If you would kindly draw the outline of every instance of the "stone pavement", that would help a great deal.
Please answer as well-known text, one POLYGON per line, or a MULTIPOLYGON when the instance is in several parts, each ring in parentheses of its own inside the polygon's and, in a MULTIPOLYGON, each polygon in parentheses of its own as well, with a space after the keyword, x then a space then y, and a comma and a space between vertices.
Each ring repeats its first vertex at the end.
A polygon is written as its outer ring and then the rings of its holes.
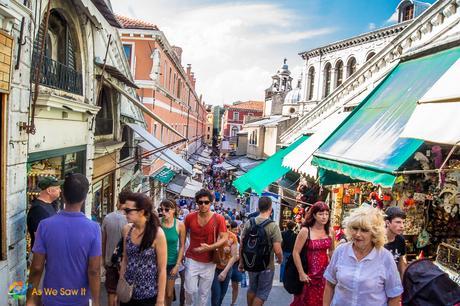
MULTIPOLYGON (((279 265, 276 265, 276 271, 275 278, 271 292, 268 301, 263 305, 268 306, 288 306, 292 300, 292 296, 286 292, 282 285, 279 281, 279 265)), ((241 306, 246 306, 246 294, 247 288, 240 288, 238 298, 236 305, 241 306)), ((232 289, 230 284, 226 295, 222 304, 222 306, 229 306, 231 302, 231 294, 232 289)), ((103 284, 101 284, 101 305, 103 306, 107 305, 107 298, 105 289, 103 284)), ((180 286, 180 282, 179 279, 176 283, 176 294, 179 298, 180 286)), ((179 301, 173 303, 174 306, 179 306, 179 301)))

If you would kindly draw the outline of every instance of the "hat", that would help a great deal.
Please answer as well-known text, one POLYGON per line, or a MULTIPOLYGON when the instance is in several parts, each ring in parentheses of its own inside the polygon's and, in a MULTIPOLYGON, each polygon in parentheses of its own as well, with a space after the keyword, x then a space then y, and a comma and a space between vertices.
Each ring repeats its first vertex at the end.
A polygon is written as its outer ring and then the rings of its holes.
POLYGON ((63 182, 62 180, 58 180, 54 177, 50 176, 51 177, 45 177, 41 179, 38 183, 38 187, 42 190, 44 190, 50 187, 55 186, 61 186, 63 182))

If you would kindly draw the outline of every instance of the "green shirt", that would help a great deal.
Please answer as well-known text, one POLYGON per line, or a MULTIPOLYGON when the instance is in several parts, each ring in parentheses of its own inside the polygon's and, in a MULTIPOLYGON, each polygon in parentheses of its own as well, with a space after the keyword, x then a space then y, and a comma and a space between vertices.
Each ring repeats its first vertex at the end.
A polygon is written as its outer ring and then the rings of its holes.
POLYGON ((167 265, 176 265, 178 256, 178 247, 179 235, 176 226, 176 218, 174 218, 174 223, 172 227, 168 228, 167 229, 162 221, 162 228, 165 234, 166 239, 167 243, 167 265))
MULTIPOLYGON (((273 243, 277 242, 281 243, 282 241, 282 237, 281 232, 279 226, 274 222, 272 222, 267 225, 264 228, 267 235, 269 244, 271 249, 272 249, 272 254, 270 259, 269 268, 274 271, 275 267, 274 264, 274 260, 273 243)), ((245 238, 244 237, 249 230, 250 228, 250 221, 248 220, 245 224, 243 229, 241 241, 245 238)), ((261 223, 267 219, 260 216, 257 216, 255 219, 256 224, 260 224, 261 223)))

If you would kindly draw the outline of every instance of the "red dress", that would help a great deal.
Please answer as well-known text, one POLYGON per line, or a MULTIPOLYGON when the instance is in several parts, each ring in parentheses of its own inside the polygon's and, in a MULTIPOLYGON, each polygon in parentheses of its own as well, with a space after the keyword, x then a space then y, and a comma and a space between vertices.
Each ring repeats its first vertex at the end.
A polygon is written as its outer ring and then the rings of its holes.
POLYGON ((310 283, 306 283, 301 294, 294 296, 294 299, 290 306, 323 306, 323 296, 325 285, 325 279, 323 278, 323 274, 327 267, 329 262, 327 251, 330 249, 332 242, 331 238, 327 238, 314 240, 310 240, 307 246, 308 272, 307 274, 311 280, 310 283))

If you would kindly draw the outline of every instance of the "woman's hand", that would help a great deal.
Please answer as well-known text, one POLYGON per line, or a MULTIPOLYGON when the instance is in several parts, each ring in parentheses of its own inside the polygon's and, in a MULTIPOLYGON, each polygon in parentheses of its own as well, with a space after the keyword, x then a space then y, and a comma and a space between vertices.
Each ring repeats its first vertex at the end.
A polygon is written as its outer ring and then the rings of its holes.
POLYGON ((309 283, 311 280, 307 274, 303 273, 301 274, 299 274, 299 278, 301 282, 304 282, 309 283))
POLYGON ((221 282, 225 281, 226 277, 227 277, 227 273, 226 273, 222 271, 218 276, 218 280, 221 282))
POLYGON ((178 267, 179 269, 178 265, 175 265, 170 272, 170 275, 174 277, 175 276, 176 276, 178 272, 178 267))

